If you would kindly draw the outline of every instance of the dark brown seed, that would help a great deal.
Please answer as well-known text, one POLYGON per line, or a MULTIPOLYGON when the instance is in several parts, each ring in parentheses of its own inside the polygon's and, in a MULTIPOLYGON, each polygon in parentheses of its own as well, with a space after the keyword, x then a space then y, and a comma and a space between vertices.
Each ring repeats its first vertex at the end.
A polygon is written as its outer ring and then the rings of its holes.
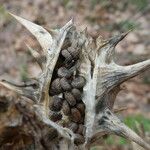
POLYGON ((71 55, 68 51, 69 50, 64 49, 64 51, 63 49, 61 53, 62 55, 63 56, 64 56, 66 60, 67 61, 71 61, 73 59, 71 55))
POLYGON ((78 128, 78 124, 73 122, 71 122, 68 126, 68 128, 72 130, 74 132, 76 132, 78 128))
POLYGON ((67 91, 71 90, 71 86, 69 82, 66 78, 62 78, 61 80, 60 78, 60 84, 62 88, 64 91, 67 91))
POLYGON ((64 97, 70 105, 70 106, 74 106, 76 104, 76 100, 72 94, 73 93, 67 92, 65 92, 64 95, 64 97))
POLYGON ((2 113, 7 111, 9 106, 9 102, 7 98, 8 97, 2 96, 0 100, 0 113, 2 113))
POLYGON ((82 116, 82 117, 78 123, 83 124, 84 122, 84 116, 82 116))
POLYGON ((64 101, 63 103, 62 110, 63 112, 67 117, 70 113, 70 107, 67 101, 64 101))
POLYGON ((82 135, 84 135, 85 129, 84 125, 80 124, 79 123, 78 130, 75 132, 82 135))
POLYGON ((80 122, 81 118, 82 118, 81 115, 80 111, 76 108, 72 108, 71 111, 71 120, 75 122, 80 122))
POLYGON ((85 115, 85 105, 82 103, 78 103, 76 107, 77 107, 77 108, 80 112, 82 116, 85 115))
MULTIPOLYGON (((49 131, 46 136, 47 140, 47 141, 51 141, 56 139, 58 136, 58 132, 55 130, 53 129, 49 131)), ((45 136, 44 135, 44 137, 45 137, 45 136)))
POLYGON ((71 46, 71 42, 69 38, 66 38, 63 44, 62 49, 65 49, 71 46))
POLYGON ((72 88, 72 93, 75 98, 78 102, 81 101, 82 98, 81 93, 79 89, 74 88, 73 90, 72 88))
POLYGON ((52 111, 60 111, 62 107, 63 100, 57 96, 53 96, 52 100, 53 98, 52 102, 51 107, 50 107, 52 111))
POLYGON ((86 127, 84 125, 82 133, 84 136, 86 133, 86 127))
POLYGON ((81 134, 76 134, 76 137, 74 143, 77 145, 83 144, 85 141, 84 136, 80 135, 81 134))
POLYGON ((50 116, 50 119, 55 122, 60 120, 61 118, 62 120, 62 114, 57 112, 53 112, 50 116))
POLYGON ((71 84, 74 88, 83 88, 83 87, 85 84, 85 79, 82 77, 78 77, 74 79, 71 84))
POLYGON ((62 68, 59 68, 57 73, 60 78, 65 77, 66 78, 70 78, 72 74, 71 75, 71 70, 70 72, 67 68, 63 67, 60 67, 62 68))
POLYGON ((68 51, 74 59, 77 59, 79 55, 79 50, 72 47, 70 47, 67 49, 68 51))
POLYGON ((54 80, 51 85, 50 90, 50 94, 53 95, 58 94, 62 92, 61 84, 60 83, 60 79, 58 78, 54 80))

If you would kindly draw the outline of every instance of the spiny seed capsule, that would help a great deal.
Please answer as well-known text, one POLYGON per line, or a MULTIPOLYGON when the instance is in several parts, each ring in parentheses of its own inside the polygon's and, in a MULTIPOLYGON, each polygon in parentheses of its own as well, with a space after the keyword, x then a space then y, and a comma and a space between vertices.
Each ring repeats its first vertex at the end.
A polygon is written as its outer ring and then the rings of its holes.
POLYGON ((68 116, 70 113, 70 107, 67 101, 64 101, 63 103, 62 110, 64 114, 64 115, 68 116))
POLYGON ((81 101, 82 98, 80 90, 79 90, 75 88, 73 88, 71 92, 72 92, 73 95, 78 102, 81 101))
POLYGON ((75 88, 83 88, 83 87, 85 84, 85 79, 84 78, 80 76, 80 77, 75 78, 72 82, 71 85, 75 88))
POLYGON ((76 100, 72 94, 73 93, 67 92, 64 93, 64 98, 66 99, 70 106, 74 106, 76 104, 76 100))
POLYGON ((76 108, 72 108, 71 111, 71 120, 75 122, 80 122, 81 118, 82 119, 80 111, 76 108))
POLYGON ((61 80, 60 78, 60 84, 62 88, 64 91, 67 91, 71 90, 71 86, 69 82, 66 78, 62 78, 61 80))
POLYGON ((68 126, 68 128, 72 130, 74 133, 78 130, 78 126, 77 123, 71 122, 68 126))
POLYGON ((50 104, 50 110, 55 111, 60 111, 62 107, 63 100, 57 96, 53 96, 52 101, 50 104))
POLYGON ((80 135, 81 134, 76 134, 76 139, 75 137, 74 143, 77 145, 83 144, 85 141, 84 136, 80 135))
POLYGON ((53 112, 50 116, 50 119, 55 122, 61 120, 62 118, 62 114, 57 112, 53 112))
POLYGON ((60 79, 58 78, 54 80, 51 85, 50 90, 50 95, 53 95, 58 94, 62 92, 61 84, 60 83, 60 79))
POLYGON ((59 68, 57 73, 60 78, 66 77, 64 78, 70 78, 72 74, 71 71, 70 72, 67 68, 63 67, 60 67, 62 68, 59 68))
POLYGON ((81 115, 85 115, 85 105, 82 103, 78 103, 77 106, 76 106, 79 111, 80 111, 81 115))

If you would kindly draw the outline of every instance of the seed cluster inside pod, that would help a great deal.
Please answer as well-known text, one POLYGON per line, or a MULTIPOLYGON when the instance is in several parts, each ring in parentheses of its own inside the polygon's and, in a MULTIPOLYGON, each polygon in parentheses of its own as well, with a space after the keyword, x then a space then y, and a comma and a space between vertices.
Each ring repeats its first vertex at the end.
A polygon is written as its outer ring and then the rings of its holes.
POLYGON ((82 91, 84 86, 86 82, 84 78, 78 74, 78 66, 79 54, 81 49, 77 42, 72 42, 67 40, 63 43, 66 45, 62 47, 61 52, 54 70, 52 81, 50 86, 49 93, 51 97, 50 108, 50 119, 55 122, 59 122, 60 120, 62 123, 63 118, 67 118, 65 122, 64 126, 72 130, 76 135, 75 144, 80 144, 84 143, 85 125, 84 127, 85 110, 85 106, 83 102, 82 101, 82 91))

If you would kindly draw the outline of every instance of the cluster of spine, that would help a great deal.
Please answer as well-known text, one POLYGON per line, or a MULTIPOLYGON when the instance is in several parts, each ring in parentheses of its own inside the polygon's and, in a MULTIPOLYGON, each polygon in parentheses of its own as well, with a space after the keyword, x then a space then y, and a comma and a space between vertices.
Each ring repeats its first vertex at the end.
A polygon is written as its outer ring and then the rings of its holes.
POLYGON ((50 119, 55 122, 59 121, 63 118, 61 117, 67 116, 68 120, 67 124, 63 125, 65 126, 72 130, 76 135, 75 144, 80 144, 84 143, 84 137, 85 129, 84 124, 85 110, 85 106, 83 102, 82 101, 82 91, 83 87, 85 84, 85 79, 82 77, 78 75, 77 67, 79 56, 79 51, 78 44, 71 44, 69 47, 61 50, 61 53, 55 68, 54 73, 54 78, 50 86, 50 95, 52 99, 50 103, 50 110, 51 112, 50 119))

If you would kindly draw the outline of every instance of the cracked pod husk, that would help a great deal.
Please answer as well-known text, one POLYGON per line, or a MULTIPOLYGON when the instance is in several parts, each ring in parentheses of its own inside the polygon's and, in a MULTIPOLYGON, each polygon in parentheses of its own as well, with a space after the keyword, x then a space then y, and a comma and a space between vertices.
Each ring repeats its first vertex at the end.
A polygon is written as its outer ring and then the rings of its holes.
MULTIPOLYGON (((83 32, 77 31, 72 19, 65 25, 62 28, 54 30, 50 29, 48 31, 42 27, 15 15, 10 14, 15 18, 29 30, 38 40, 42 48, 42 55, 28 45, 27 46, 32 55, 42 69, 42 73, 35 79, 29 79, 27 83, 16 84, 9 81, 3 80, 0 83, 6 87, 14 91, 20 95, 31 100, 30 102, 21 97, 19 100, 12 100, 16 110, 16 123, 13 127, 15 137, 20 130, 22 134, 18 134, 20 137, 18 141, 18 147, 20 142, 27 148, 27 145, 31 145, 33 149, 67 149, 89 149, 92 145, 96 145, 102 139, 104 135, 115 134, 123 137, 135 142, 146 149, 150 149, 149 145, 133 131, 127 127, 124 123, 120 121, 114 113, 113 107, 116 96, 120 90, 120 84, 129 79, 137 75, 150 67, 150 59, 130 66, 120 66, 114 62, 115 47, 128 33, 124 33, 107 40, 105 40, 100 36, 95 39, 90 36, 85 29, 83 32), (26 140, 27 137, 33 140, 26 140)), ((12 126, 10 122, 5 124, 1 118, 0 122, 4 124, 3 128, 6 130, 12 126)), ((6 146, 7 148, 8 140, 2 140, 0 145, 2 148, 6 146)), ((8 137, 2 132, 1 136, 5 139, 8 137)), ((14 142, 13 134, 10 141, 16 143, 14 142)), ((15 117, 10 115, 11 119, 15 117)))

